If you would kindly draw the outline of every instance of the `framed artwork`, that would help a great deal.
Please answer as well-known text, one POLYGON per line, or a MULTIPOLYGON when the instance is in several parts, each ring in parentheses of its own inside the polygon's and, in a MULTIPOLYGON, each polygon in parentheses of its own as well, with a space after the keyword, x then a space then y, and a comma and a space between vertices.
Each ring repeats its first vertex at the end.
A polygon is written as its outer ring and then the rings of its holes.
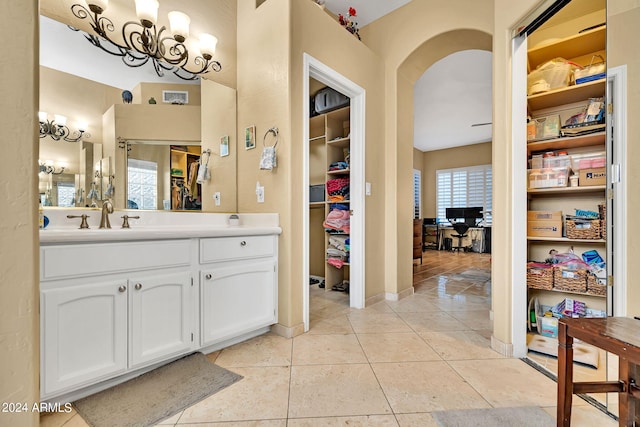
POLYGON ((256 144, 255 137, 255 125, 244 128, 246 129, 245 130, 245 149, 249 150, 255 148, 256 144))
POLYGON ((229 139, 228 135, 226 135, 221 137, 220 142, 220 157, 224 157, 229 155, 229 139))

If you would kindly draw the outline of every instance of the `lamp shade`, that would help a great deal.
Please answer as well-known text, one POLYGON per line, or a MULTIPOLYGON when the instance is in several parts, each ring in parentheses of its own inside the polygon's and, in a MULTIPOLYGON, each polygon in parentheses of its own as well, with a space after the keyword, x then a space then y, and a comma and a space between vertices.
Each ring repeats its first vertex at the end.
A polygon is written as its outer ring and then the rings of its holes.
POLYGON ((157 20, 157 15, 159 4, 157 0, 135 0, 136 10, 136 14, 143 26, 150 27, 156 24, 157 20))
POLYGON ((44 123, 48 121, 48 114, 45 112, 39 111, 41 112, 38 112, 39 121, 44 123))
POLYGON ((215 53, 218 40, 215 36, 209 34, 203 33, 200 37, 200 49, 202 54, 205 59, 209 59, 213 57, 215 53))
POLYGON ((62 115, 56 114, 55 116, 54 114, 54 119, 55 123, 59 126, 65 126, 66 124, 67 119, 66 117, 62 115))
POLYGON ((190 19, 188 15, 179 11, 172 11, 168 13, 170 28, 175 40, 181 43, 184 42, 189 35, 189 31, 190 19))

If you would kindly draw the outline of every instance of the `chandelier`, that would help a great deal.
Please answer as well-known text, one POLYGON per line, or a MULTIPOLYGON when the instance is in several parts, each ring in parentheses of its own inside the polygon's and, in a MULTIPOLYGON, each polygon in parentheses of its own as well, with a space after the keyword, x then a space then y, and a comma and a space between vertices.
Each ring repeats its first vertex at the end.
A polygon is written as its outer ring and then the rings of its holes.
POLYGON ((63 140, 69 142, 78 142, 84 137, 90 137, 91 135, 85 132, 85 125, 80 125, 80 130, 72 132, 66 125, 66 117, 61 115, 55 114, 53 120, 49 120, 47 112, 38 112, 39 119, 39 135, 41 139, 48 136, 56 141, 63 140))
POLYGON ((66 164, 61 163, 58 167, 54 166, 53 161, 49 160, 43 161, 39 160, 39 173, 47 174, 56 175, 62 174, 66 169, 66 164))
POLYGON ((190 53, 184 43, 189 35, 190 18, 182 12, 172 11, 168 15, 172 35, 167 35, 165 26, 156 28, 157 14, 159 4, 157 0, 135 0, 136 12, 139 21, 127 21, 122 28, 122 42, 112 39, 116 28, 112 21, 102 14, 107 8, 108 0, 87 0, 88 8, 81 4, 73 4, 70 11, 79 19, 89 19, 91 28, 97 35, 85 34, 85 37, 90 43, 108 53, 122 58, 123 63, 131 67, 139 67, 151 61, 158 76, 162 77, 165 71, 170 71, 179 78, 186 80, 195 80, 202 74, 212 71, 219 72, 222 68, 220 62, 212 60, 216 48, 217 38, 209 34, 200 34, 200 55, 190 53))

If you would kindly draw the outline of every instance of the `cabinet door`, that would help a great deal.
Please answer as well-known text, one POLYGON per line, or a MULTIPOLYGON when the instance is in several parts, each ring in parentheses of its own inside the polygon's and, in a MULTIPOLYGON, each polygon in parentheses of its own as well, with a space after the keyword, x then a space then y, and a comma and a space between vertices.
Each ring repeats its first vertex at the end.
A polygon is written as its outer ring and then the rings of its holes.
POLYGON ((201 317, 202 345, 206 346, 276 323, 277 319, 276 308, 276 264, 274 260, 260 262, 244 263, 229 267, 215 267, 201 272, 201 317))
POLYGON ((126 356, 127 334, 127 283, 123 280, 44 290, 41 293, 42 382, 41 387, 43 396, 78 385, 114 376, 125 371, 127 364, 126 356))
POLYGON ((186 270, 162 275, 142 275, 129 278, 130 312, 129 345, 130 368, 136 368, 166 357, 188 352, 193 346, 193 295, 190 271, 186 270))

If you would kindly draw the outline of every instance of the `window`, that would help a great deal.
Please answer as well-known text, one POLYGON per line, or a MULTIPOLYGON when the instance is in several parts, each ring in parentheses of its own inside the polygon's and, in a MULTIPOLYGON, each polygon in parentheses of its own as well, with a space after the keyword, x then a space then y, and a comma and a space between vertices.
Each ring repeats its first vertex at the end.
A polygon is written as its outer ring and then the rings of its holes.
POLYGON ((75 191, 74 182, 57 182, 57 194, 58 202, 57 206, 62 207, 71 207, 75 206, 75 191))
POLYGON ((492 193, 492 172, 491 165, 483 165, 481 166, 476 166, 436 171, 437 184, 437 212, 438 222, 447 222, 446 213, 446 208, 483 207, 485 212, 484 219, 486 225, 491 225, 492 193))
POLYGON ((136 159, 128 159, 128 178, 127 207, 142 209, 157 209, 157 163, 153 162, 136 159))
POLYGON ((413 183, 414 205, 414 218, 417 219, 421 218, 421 171, 414 169, 413 174, 413 183))

